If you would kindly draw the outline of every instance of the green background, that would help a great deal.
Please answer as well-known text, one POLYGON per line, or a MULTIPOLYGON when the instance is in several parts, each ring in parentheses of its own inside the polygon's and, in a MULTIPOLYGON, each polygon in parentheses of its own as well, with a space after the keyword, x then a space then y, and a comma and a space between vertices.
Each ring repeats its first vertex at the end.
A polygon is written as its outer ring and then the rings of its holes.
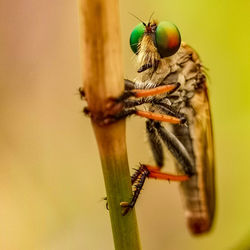
MULTIPOLYGON (((0 0, 0 127, 1 131, 0 150, 0 249, 30 249, 111 250, 113 246, 109 216, 102 198, 106 195, 97 148, 90 122, 81 112, 83 105, 77 94, 77 89, 81 84, 78 11, 76 1, 57 0, 31 1, 1 1, 0 0)), ((249 249, 250 243, 250 194, 250 161, 249 157, 250 139, 250 92, 249 75, 250 37, 249 33, 250 17, 250 4, 249 0, 229 1, 224 0, 200 1, 176 1, 144 0, 136 1, 120 1, 120 11, 123 42, 124 75, 132 80, 136 72, 134 56, 129 47, 129 34, 138 21, 127 12, 131 12, 146 21, 152 12, 159 21, 169 20, 177 25, 182 35, 182 39, 196 49, 208 70, 210 95, 215 136, 216 161, 217 209, 214 227, 211 233, 197 238, 191 236, 187 230, 177 183, 148 180, 136 208, 143 249, 150 250, 238 249, 249 249), (248 248, 243 248, 241 244, 248 244, 248 248)), ((145 140, 143 119, 134 118, 127 121, 127 138, 129 158, 131 168, 137 166, 139 162, 152 162, 152 157, 145 140)))

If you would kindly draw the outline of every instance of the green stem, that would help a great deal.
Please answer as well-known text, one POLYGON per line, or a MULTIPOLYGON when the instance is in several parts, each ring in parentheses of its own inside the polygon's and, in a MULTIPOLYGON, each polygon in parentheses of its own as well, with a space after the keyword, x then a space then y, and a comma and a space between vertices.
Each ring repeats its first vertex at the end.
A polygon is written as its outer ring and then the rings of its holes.
POLYGON ((120 250, 131 249, 135 250, 140 249, 140 244, 137 224, 136 220, 135 209, 132 210, 126 215, 122 217, 120 203, 122 201, 129 201, 132 195, 131 186, 131 181, 129 172, 126 148, 125 139, 125 126, 124 122, 120 122, 106 128, 95 127, 96 136, 98 141, 100 154, 102 163, 102 167, 104 176, 109 208, 110 215, 115 246, 115 249, 120 250))

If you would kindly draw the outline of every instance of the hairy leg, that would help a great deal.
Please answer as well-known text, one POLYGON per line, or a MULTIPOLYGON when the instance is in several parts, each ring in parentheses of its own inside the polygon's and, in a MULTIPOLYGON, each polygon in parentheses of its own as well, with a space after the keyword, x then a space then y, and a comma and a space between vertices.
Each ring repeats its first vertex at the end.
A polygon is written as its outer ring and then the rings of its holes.
POLYGON ((192 159, 184 146, 174 134, 169 131, 158 122, 154 122, 154 126, 158 132, 158 133, 165 145, 166 145, 168 149, 179 163, 181 166, 185 174, 189 176, 191 176, 195 174, 194 163, 194 159, 192 159))
POLYGON ((154 124, 152 120, 147 120, 146 123, 146 131, 150 146, 152 153, 153 153, 154 159, 157 165, 160 169, 164 164, 164 155, 163 151, 162 142, 161 142, 157 131, 154 126, 154 124))

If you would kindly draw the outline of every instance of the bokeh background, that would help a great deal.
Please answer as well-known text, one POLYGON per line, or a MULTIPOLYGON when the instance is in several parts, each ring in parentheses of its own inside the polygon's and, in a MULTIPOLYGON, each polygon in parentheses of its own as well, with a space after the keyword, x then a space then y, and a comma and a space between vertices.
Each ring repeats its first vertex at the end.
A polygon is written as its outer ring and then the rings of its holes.
MULTIPOLYGON (((102 199, 105 195, 104 182, 96 143, 90 122, 81 112, 84 103, 80 101, 77 90, 81 83, 78 8, 78 1, 59 0, 27 1, 15 0, 0 0, 0 188, 0 249, 7 250, 41 249, 50 250, 107 250, 114 249, 108 212, 102 199)), ((187 230, 177 184, 151 180, 147 181, 143 193, 136 206, 140 233, 144 250, 245 249, 250 249, 250 159, 249 155, 250 141, 250 98, 249 69, 250 49, 249 20, 250 4, 249 0, 170 1, 162 0, 120 0, 121 27, 123 40, 124 74, 132 80, 136 71, 128 41, 130 32, 139 21, 127 13, 131 12, 147 21, 152 11, 158 20, 170 20, 179 27, 183 39, 197 50, 208 70, 216 149, 217 212, 213 232, 197 238, 192 237, 187 230)), ((127 121, 127 139, 130 167, 134 167, 140 162, 152 162, 152 157, 145 140, 143 119, 134 118, 127 121)))

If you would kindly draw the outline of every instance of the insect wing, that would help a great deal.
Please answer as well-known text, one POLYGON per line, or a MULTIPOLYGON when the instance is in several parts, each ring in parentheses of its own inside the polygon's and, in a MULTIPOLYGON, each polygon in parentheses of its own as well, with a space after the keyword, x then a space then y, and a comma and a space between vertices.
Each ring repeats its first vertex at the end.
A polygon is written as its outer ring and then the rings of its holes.
MULTIPOLYGON (((192 152, 195 162, 195 172, 198 173, 186 182, 180 184, 183 195, 183 199, 185 204, 187 221, 190 231, 194 234, 200 234, 209 231, 212 225, 213 221, 215 206, 215 191, 214 168, 214 153, 213 134, 211 117, 206 78, 204 74, 198 54, 190 47, 186 44, 182 44, 183 54, 185 58, 190 58, 186 60, 180 73, 186 80, 184 85, 188 84, 188 79, 195 79, 195 91, 193 95, 189 100, 189 106, 194 111, 188 114, 187 114, 189 122, 189 131, 186 142, 180 137, 179 139, 183 141, 187 148, 189 143, 192 143, 192 152)), ((176 133, 182 133, 181 129, 176 133)), ((183 131, 184 138, 186 137, 183 131)))
POLYGON ((193 123, 190 127, 190 132, 193 139, 193 148, 195 156, 195 165, 197 173, 197 180, 192 179, 182 186, 189 189, 195 181, 199 191, 192 191, 198 193, 199 202, 190 203, 191 197, 185 197, 186 201, 190 210, 191 211, 187 211, 188 223, 191 233, 198 234, 208 231, 212 224, 214 215, 215 203, 215 192, 214 169, 214 150, 212 126, 209 102, 206 84, 205 82, 202 89, 197 92, 191 100, 191 105, 195 111, 196 114, 194 118, 193 123))

